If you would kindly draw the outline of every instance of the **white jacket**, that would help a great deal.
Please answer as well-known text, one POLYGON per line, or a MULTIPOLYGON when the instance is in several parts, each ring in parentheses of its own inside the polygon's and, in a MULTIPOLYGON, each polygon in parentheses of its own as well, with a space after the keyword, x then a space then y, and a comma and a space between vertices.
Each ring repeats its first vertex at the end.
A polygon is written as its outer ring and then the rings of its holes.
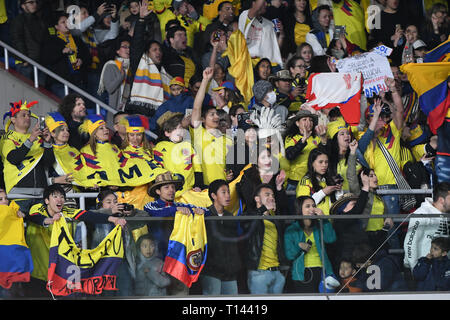
POLYGON ((254 17, 246 26, 246 22, 248 17, 248 9, 240 13, 238 25, 246 40, 249 52, 251 57, 267 58, 272 62, 274 62, 282 66, 282 59, 273 23, 267 19, 262 17, 258 18, 254 17))
MULTIPOLYGON (((426 256, 430 251, 432 239, 439 236, 449 236, 449 221, 444 217, 416 218, 412 217, 409 222, 408 229, 404 242, 404 265, 412 270, 417 263, 419 258, 426 256)), ((442 214, 443 213, 433 206, 433 202, 431 198, 426 198, 419 208, 412 215, 442 214)))

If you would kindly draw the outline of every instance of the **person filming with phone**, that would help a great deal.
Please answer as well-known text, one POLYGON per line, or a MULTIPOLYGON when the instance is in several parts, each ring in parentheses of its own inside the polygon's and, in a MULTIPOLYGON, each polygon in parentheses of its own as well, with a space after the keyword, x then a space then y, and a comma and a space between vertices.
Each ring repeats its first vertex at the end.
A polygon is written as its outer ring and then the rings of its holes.
MULTIPOLYGON (((11 103, 10 111, 5 114, 4 118, 9 117, 5 127, 6 132, 0 142, 1 148, 1 155, 4 166, 4 176, 6 193, 34 195, 41 195, 43 191, 47 186, 46 166, 53 164, 55 160, 53 152, 50 133, 44 122, 44 126, 38 121, 32 126, 31 118, 40 119, 30 109, 39 102, 35 101, 31 102, 23 101, 11 103), (12 125, 14 129, 9 128, 12 125)), ((30 199, 24 200, 18 198, 17 202, 22 212, 28 212, 34 200, 30 199)))

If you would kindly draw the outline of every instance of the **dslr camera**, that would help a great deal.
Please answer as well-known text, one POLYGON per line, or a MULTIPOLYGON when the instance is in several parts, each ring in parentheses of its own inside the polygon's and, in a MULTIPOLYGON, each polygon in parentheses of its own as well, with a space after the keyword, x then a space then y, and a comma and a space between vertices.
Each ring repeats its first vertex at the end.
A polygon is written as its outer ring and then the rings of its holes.
POLYGON ((334 182, 334 186, 335 185, 343 184, 344 180, 344 178, 340 175, 338 174, 332 177, 332 181, 334 182))

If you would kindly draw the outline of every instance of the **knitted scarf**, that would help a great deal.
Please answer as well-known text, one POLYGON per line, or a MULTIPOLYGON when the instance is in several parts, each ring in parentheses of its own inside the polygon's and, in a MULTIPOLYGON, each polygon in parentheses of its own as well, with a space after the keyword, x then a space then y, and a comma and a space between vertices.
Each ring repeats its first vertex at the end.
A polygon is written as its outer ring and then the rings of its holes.
POLYGON ((168 100, 170 94, 169 85, 171 78, 170 76, 162 66, 160 71, 147 54, 144 54, 140 61, 135 75, 130 97, 130 102, 137 102, 149 104, 157 106, 161 105, 166 100, 168 100))

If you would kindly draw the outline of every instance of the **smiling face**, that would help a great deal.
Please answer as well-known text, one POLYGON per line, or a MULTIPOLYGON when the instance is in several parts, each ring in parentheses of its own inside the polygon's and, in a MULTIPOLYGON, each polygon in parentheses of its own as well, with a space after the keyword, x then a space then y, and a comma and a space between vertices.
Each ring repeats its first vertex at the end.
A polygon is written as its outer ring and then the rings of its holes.
POLYGON ((260 154, 258 158, 258 167, 260 170, 267 171, 271 171, 272 165, 272 157, 271 153, 267 150, 263 150, 260 154))
POLYGON ((51 216, 62 211, 65 200, 65 196, 59 192, 55 192, 55 193, 50 194, 48 199, 44 199, 45 203, 47 206, 47 211, 49 214, 51 216))
POLYGON ((220 118, 215 108, 212 108, 208 110, 204 117, 204 125, 206 129, 217 129, 219 126, 220 122, 220 118))
POLYGON ((20 110, 19 112, 14 115, 11 119, 12 124, 14 125, 15 131, 23 133, 27 132, 31 124, 31 115, 29 111, 27 110, 20 110))
POLYGON ((124 59, 128 59, 130 54, 130 43, 127 41, 122 41, 120 45, 120 47, 116 52, 117 56, 124 59))
POLYGON ((61 144, 59 145, 65 144, 68 142, 70 135, 69 129, 67 125, 63 125, 53 130, 55 131, 51 132, 51 136, 53 137, 55 144, 61 144))

